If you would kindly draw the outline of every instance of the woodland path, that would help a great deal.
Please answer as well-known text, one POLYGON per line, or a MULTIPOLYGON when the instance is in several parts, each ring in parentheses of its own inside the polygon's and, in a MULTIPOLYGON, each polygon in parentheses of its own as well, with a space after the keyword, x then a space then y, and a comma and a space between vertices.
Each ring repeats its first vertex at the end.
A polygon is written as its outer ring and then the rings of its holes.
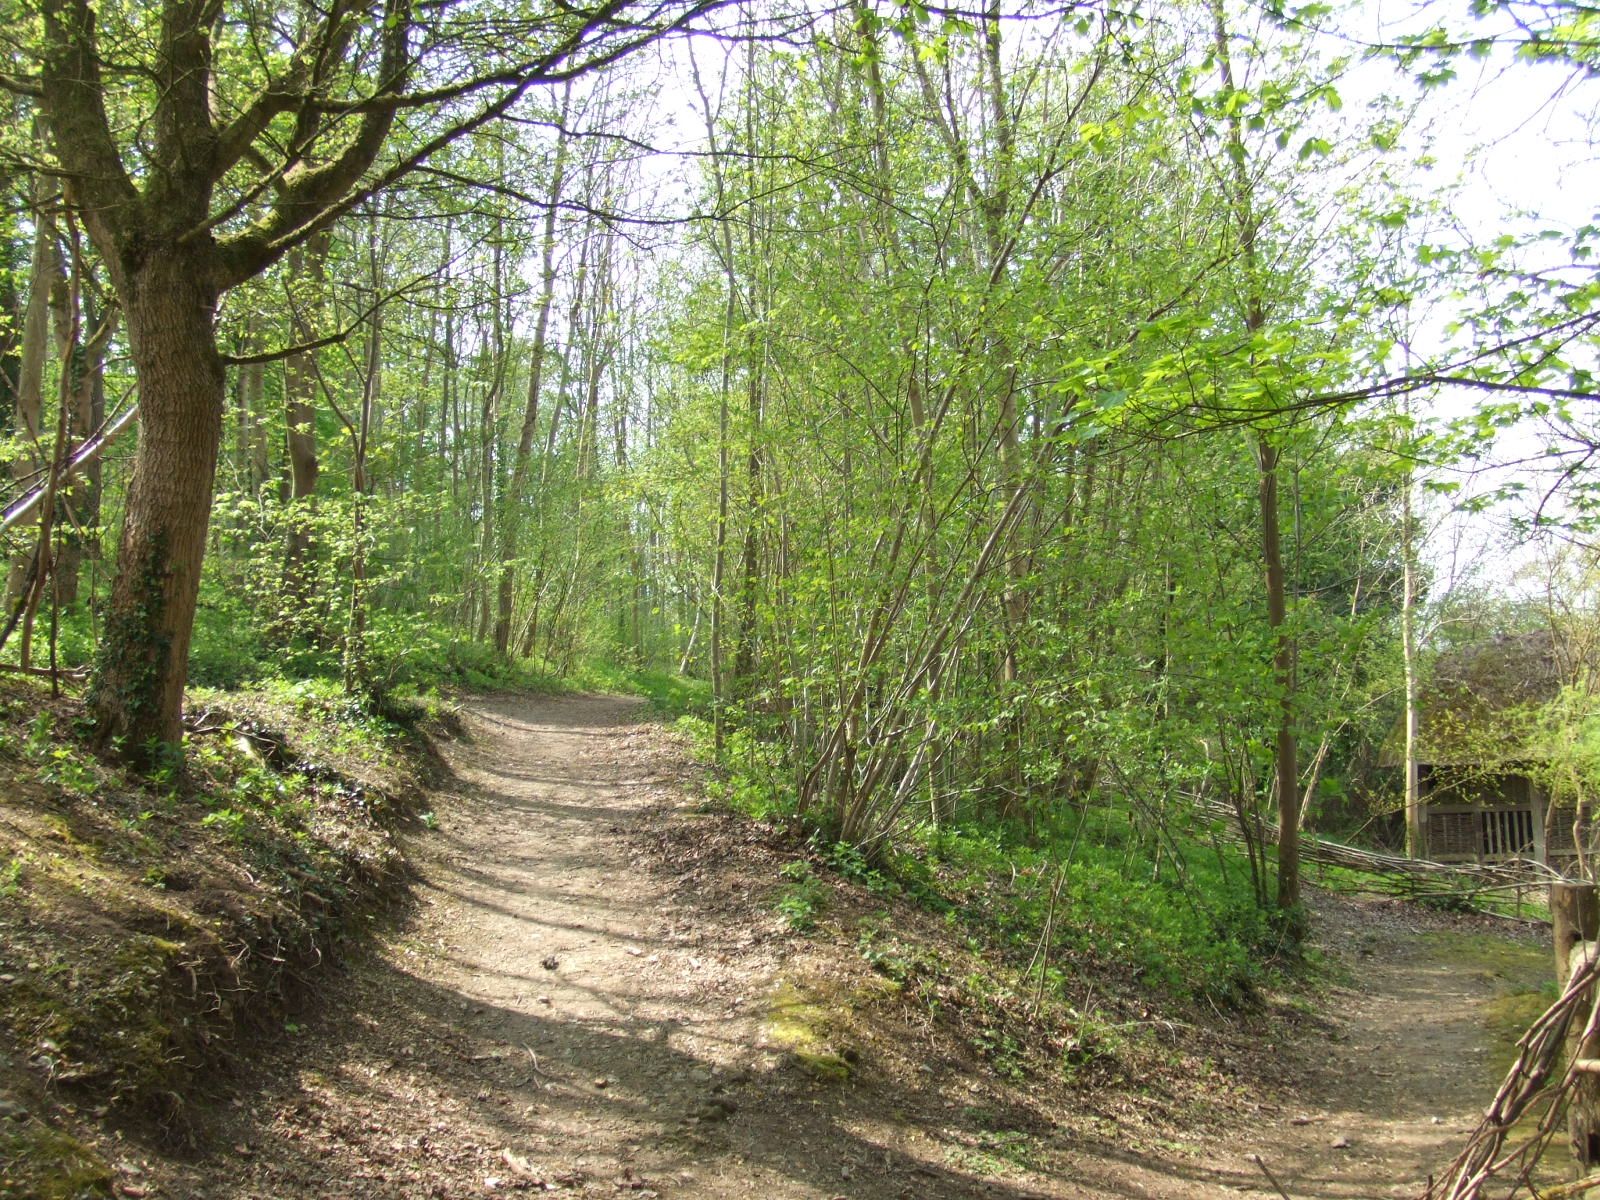
POLYGON ((1165 1149, 1058 1139, 1031 1169, 951 1155, 951 1111, 985 1096, 972 1078, 862 1076, 846 1085, 817 1083, 764 1042, 773 984, 805 952, 779 933, 767 903, 725 883, 717 899, 649 863, 651 827, 690 809, 675 759, 636 701, 612 697, 495 697, 471 701, 464 714, 468 737, 447 750, 461 793, 437 798, 438 832, 419 840, 418 911, 341 979, 325 1013, 266 1054, 247 1090, 221 1109, 221 1150, 197 1159, 137 1164, 131 1194, 218 1200, 336 1200, 538 1194, 830 1200, 835 1197, 1150 1197, 1275 1196, 1248 1157, 1259 1150, 1295 1200, 1404 1195, 1458 1143, 1490 1086, 1481 1010, 1502 985, 1498 966, 1461 968, 1449 949, 1406 916, 1337 903, 1322 918, 1362 984, 1337 990, 1333 1023, 1301 1023, 1276 1052, 1294 1080, 1247 1124, 1229 1117, 1222 1145, 1207 1137, 1165 1149))

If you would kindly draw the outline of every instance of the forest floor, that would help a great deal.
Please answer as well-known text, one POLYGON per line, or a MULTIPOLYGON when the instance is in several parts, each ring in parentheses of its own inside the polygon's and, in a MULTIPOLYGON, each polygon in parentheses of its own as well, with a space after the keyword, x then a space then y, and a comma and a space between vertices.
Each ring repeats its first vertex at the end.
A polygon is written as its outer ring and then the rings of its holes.
POLYGON ((1293 1200, 1411 1195, 1453 1152, 1491 1092, 1504 1044, 1549 965, 1538 935, 1380 902, 1316 901, 1318 936, 1333 964, 1321 989, 1276 1004, 1225 1034, 1194 1032, 1204 1070, 1173 1052, 1171 1071, 1203 1077, 1201 1090, 1163 1108, 1127 1085, 1114 1097, 1004 1077, 940 1034, 840 939, 790 933, 769 898, 784 856, 772 833, 697 801, 693 767, 638 702, 614 697, 502 697, 468 702, 465 738, 445 749, 461 788, 435 799, 438 828, 413 846, 419 902, 407 918, 335 978, 320 1013, 263 1048, 247 1079, 217 1105, 200 1150, 178 1157, 112 1147, 119 1195, 241 1200, 452 1198, 544 1192, 591 1196, 831 1198, 1279 1196, 1251 1157, 1259 1154, 1293 1200))

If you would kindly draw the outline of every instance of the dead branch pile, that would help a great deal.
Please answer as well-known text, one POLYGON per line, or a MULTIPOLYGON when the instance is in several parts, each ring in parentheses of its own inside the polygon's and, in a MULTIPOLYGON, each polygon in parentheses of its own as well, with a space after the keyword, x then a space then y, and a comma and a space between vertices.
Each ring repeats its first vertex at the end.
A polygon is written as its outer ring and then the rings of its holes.
MULTIPOLYGON (((1501 863, 1443 863, 1363 849, 1307 833, 1301 843, 1301 856, 1305 862, 1360 871, 1376 878, 1371 885, 1363 883, 1362 891, 1378 890, 1415 899, 1446 895, 1470 898, 1487 893, 1517 891, 1562 878, 1559 873, 1533 859, 1501 863)), ((1197 807, 1203 814, 1221 820, 1226 835, 1243 840, 1234 808, 1217 801, 1201 801, 1197 807)), ((1276 823, 1257 817, 1250 835, 1260 844, 1275 843, 1278 832, 1276 823)), ((1323 880, 1322 885, 1329 888, 1331 881, 1323 880)))

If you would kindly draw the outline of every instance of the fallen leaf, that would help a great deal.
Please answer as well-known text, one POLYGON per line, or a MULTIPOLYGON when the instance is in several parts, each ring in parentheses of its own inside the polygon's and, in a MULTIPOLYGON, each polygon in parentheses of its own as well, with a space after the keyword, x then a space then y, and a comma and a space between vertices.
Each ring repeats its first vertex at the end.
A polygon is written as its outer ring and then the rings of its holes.
POLYGON ((506 1165, 519 1174, 531 1177, 537 1176, 538 1172, 532 1163, 528 1159, 516 1154, 509 1148, 504 1148, 501 1156, 506 1165))

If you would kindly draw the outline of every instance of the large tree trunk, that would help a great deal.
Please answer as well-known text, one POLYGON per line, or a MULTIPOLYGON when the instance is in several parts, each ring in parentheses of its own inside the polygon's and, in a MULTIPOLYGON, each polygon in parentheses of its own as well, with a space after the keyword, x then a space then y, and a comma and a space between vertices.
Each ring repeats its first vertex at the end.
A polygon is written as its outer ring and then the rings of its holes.
POLYGON ((90 697, 100 743, 118 747, 133 760, 148 762, 164 747, 180 743, 182 701, 223 417, 224 375, 213 324, 217 298, 203 253, 154 248, 137 264, 126 264, 122 292, 133 363, 141 386, 141 432, 130 481, 116 580, 111 594, 98 670, 90 697))

